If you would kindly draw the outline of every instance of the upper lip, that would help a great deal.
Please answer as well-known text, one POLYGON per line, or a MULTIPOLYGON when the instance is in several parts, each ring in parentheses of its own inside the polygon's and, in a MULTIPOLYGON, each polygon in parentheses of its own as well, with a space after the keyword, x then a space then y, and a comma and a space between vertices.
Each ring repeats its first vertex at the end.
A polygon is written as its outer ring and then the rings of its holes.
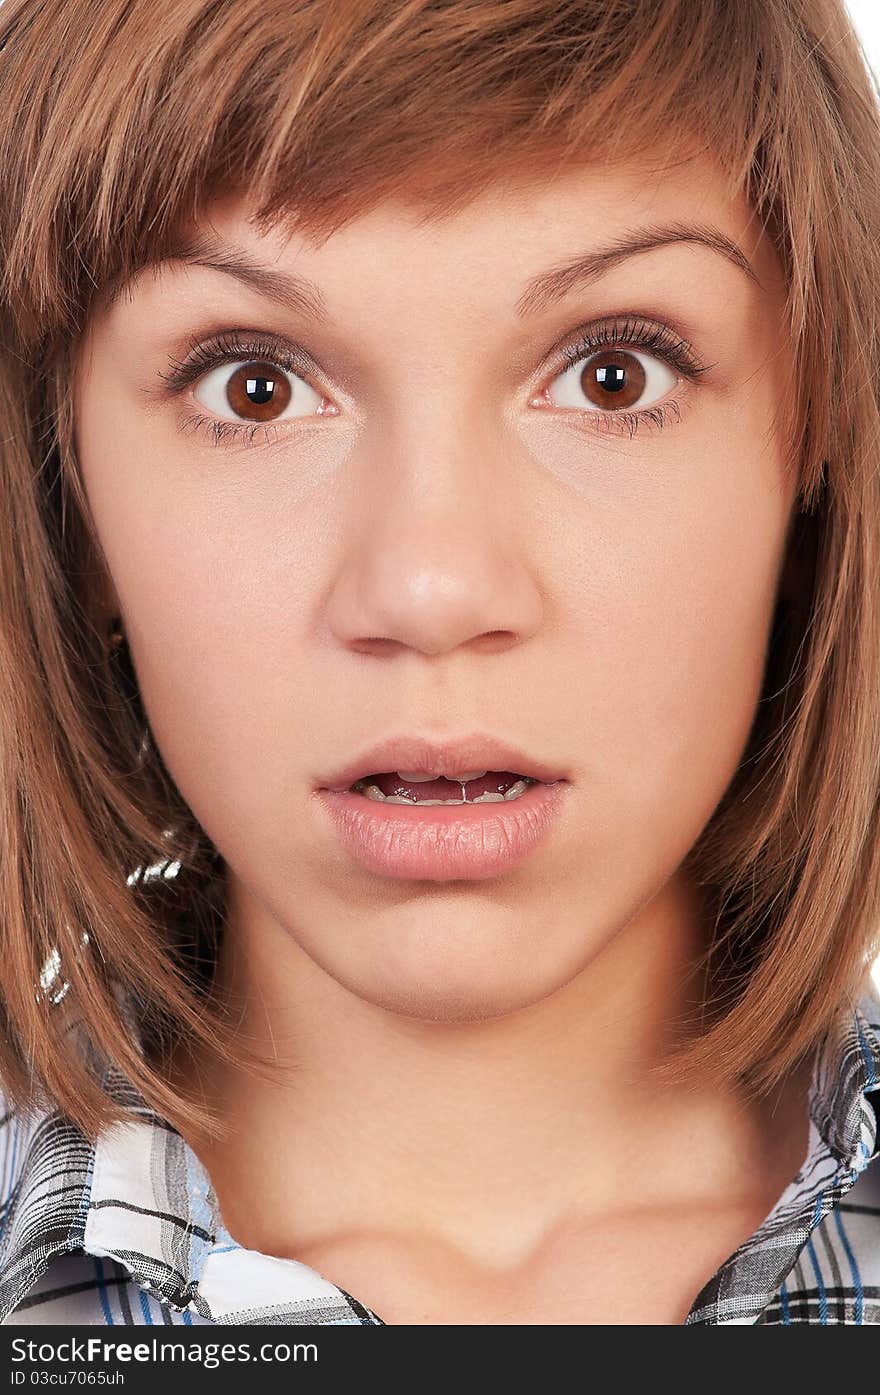
POLYGON ((481 732, 456 738, 432 739, 415 735, 403 735, 387 738, 364 750, 358 756, 319 779, 318 788, 345 790, 366 775, 394 771, 441 775, 479 770, 508 770, 545 783, 552 783, 567 777, 558 767, 531 755, 496 737, 481 732))

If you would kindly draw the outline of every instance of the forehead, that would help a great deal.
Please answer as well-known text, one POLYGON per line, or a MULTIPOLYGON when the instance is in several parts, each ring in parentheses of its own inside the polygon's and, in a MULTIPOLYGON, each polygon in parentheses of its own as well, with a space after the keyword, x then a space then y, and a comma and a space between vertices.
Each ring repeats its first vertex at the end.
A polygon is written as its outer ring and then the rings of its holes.
POLYGON ((612 164, 587 163, 507 174, 474 193, 467 203, 448 214, 432 207, 430 180, 413 180, 406 194, 378 202, 325 237, 312 239, 288 230, 282 221, 271 227, 259 227, 248 192, 220 194, 209 203, 204 218, 190 228, 276 266, 348 271, 353 275, 399 276, 429 268, 457 285, 470 274, 480 281, 493 274, 522 273, 555 257, 608 245, 631 231, 696 225, 715 230, 742 250, 762 284, 778 281, 780 267, 774 247, 742 192, 732 192, 722 166, 701 152, 686 149, 675 158, 667 152, 612 164))

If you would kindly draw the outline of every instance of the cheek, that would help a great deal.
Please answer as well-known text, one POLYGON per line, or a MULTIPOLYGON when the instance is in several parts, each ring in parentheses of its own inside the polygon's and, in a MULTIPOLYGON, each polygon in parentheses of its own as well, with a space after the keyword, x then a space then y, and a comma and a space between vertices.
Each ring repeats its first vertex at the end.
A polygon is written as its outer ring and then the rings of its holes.
POLYGON ((307 743, 296 734, 297 715, 305 709, 316 678, 299 662, 297 605, 306 605, 316 583, 304 575, 305 558, 321 554, 319 548, 303 549, 300 531, 311 526, 292 506, 280 512, 289 521, 279 526, 279 510, 240 489, 250 458, 237 456, 237 466, 160 439, 156 429, 135 432, 126 413, 101 406, 99 394, 87 394, 78 405, 77 448, 90 505, 124 615, 125 627, 151 729, 172 778, 210 834, 218 818, 229 823, 253 814, 259 793, 282 768, 278 751, 297 752, 307 743))
POLYGON ((316 674, 303 660, 305 617, 297 609, 312 592, 277 576, 237 554, 235 540, 220 529, 199 533, 196 545, 166 529, 156 534, 152 554, 131 557, 132 578, 129 640, 150 727, 170 774, 204 828, 222 849, 232 840, 264 835, 281 809, 289 808, 295 780, 315 736, 308 716, 314 705, 316 674))
POLYGON ((590 594, 597 613, 585 619, 585 654, 594 656, 582 665, 583 710, 587 724, 583 739, 588 767, 593 735, 601 738, 596 749, 597 792, 604 788, 609 824, 641 829, 646 842, 669 842, 671 856, 682 856, 704 826, 734 773, 744 749, 760 695, 787 516, 787 506, 770 473, 758 476, 753 465, 738 474, 733 460, 729 473, 705 477, 704 487, 638 514, 638 522, 627 537, 617 534, 613 556, 606 557, 603 588, 590 594))

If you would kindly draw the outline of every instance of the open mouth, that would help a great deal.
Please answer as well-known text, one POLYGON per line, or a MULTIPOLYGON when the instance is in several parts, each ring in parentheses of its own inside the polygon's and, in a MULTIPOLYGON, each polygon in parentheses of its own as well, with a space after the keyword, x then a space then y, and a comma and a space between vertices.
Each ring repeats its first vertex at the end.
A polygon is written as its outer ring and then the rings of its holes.
POLYGON ((421 754, 417 747, 400 743, 408 758, 402 770, 360 774, 374 762, 369 758, 327 777, 316 793, 317 818, 329 824, 347 855, 372 874, 412 881, 470 881, 496 877, 513 869, 543 843, 564 811, 570 781, 548 766, 538 767, 544 779, 518 771, 475 769, 472 746, 467 760, 441 752, 421 754), (442 761, 453 776, 435 774, 442 761))
POLYGON ((367 775, 350 786, 350 791, 372 800, 397 804, 446 805, 515 801, 531 786, 541 781, 509 771, 485 771, 465 781, 430 776, 406 779, 398 772, 386 772, 367 775))

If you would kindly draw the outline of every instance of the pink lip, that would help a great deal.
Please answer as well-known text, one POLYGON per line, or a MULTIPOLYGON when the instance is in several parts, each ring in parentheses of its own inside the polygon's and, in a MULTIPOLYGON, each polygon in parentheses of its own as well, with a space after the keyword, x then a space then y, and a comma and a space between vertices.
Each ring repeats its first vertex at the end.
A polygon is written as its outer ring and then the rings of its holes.
POLYGON ((445 775, 476 770, 511 771, 549 784, 568 777, 568 772, 532 756, 497 738, 483 733, 474 733, 462 737, 437 740, 416 735, 393 736, 375 744, 344 765, 316 781, 317 789, 345 790, 362 777, 371 774, 396 771, 431 773, 445 775))
POLYGON ((512 801, 424 807, 383 803, 347 790, 318 789, 316 799, 347 852, 366 869, 383 876, 407 880, 478 880, 497 876, 513 868, 546 839, 563 806, 569 782, 560 778, 552 783, 531 785, 519 798, 512 801))

